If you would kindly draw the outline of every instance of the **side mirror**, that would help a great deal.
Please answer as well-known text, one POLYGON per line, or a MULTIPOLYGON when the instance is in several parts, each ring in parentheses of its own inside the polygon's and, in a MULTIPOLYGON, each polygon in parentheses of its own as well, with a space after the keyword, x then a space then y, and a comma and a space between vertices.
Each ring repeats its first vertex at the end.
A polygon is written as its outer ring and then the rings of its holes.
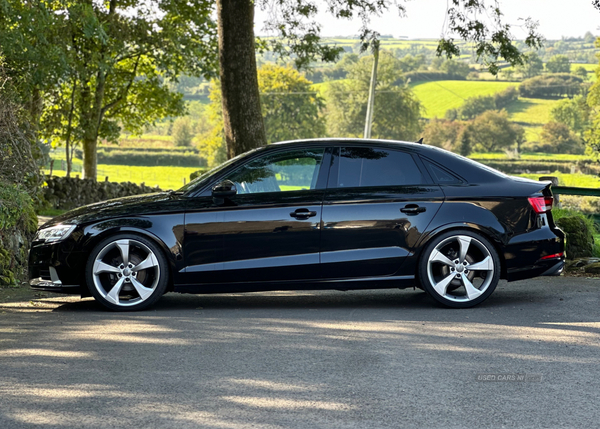
POLYGON ((237 194, 237 190, 236 186, 231 180, 225 180, 214 186, 212 190, 212 198, 226 198, 231 197, 237 194))

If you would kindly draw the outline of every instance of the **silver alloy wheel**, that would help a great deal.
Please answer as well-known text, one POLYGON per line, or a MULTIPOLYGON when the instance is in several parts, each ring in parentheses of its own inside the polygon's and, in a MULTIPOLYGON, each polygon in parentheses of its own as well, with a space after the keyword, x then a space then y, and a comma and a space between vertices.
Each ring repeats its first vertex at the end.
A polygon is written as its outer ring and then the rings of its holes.
POLYGON ((98 253, 93 263, 92 276, 95 289, 108 302, 121 307, 127 307, 139 304, 151 297, 160 280, 160 267, 157 257, 149 247, 135 239, 124 238, 109 243, 98 253))
POLYGON ((493 258, 488 248, 480 241, 473 237, 465 235, 455 235, 442 240, 430 253, 427 264, 427 273, 430 284, 438 295, 448 300, 456 302, 467 302, 475 300, 483 294, 493 281, 495 268, 493 258))

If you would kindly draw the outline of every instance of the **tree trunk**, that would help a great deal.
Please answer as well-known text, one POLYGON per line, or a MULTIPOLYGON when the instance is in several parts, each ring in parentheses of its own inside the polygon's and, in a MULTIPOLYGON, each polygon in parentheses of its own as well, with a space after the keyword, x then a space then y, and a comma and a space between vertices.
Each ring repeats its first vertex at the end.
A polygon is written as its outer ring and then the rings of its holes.
POLYGON ((90 103, 91 94, 88 85, 83 86, 82 97, 85 101, 84 104, 91 105, 91 109, 81 109, 82 113, 81 121, 84 131, 82 140, 84 160, 83 161, 83 178, 87 178, 96 181, 97 177, 97 144, 101 120, 102 120, 102 104, 104 99, 106 75, 100 70, 96 76, 93 103, 90 103))
POLYGON ((254 18, 254 0, 217 0, 219 49, 220 72, 224 126, 228 157, 231 158, 256 147, 266 145, 266 136, 263 118, 261 113, 255 53, 254 18))

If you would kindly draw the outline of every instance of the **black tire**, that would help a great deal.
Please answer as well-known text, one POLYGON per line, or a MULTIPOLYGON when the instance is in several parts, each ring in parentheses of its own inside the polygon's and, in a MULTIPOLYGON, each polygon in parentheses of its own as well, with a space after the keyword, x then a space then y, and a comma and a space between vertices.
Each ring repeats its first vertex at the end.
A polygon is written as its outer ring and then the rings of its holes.
POLYGON ((94 247, 87 261, 85 272, 86 284, 92 296, 100 303, 107 308, 114 311, 135 311, 145 309, 152 305, 165 293, 169 275, 167 261, 162 251, 156 243, 151 240, 135 234, 118 234, 107 238, 94 247))
POLYGON ((484 237, 474 232, 466 230, 452 230, 435 237, 427 244, 420 259, 418 268, 419 272, 418 278, 424 290, 434 299, 445 306, 453 308, 466 308, 478 305, 490 296, 496 288, 500 278, 501 266, 499 257, 493 245, 484 237))

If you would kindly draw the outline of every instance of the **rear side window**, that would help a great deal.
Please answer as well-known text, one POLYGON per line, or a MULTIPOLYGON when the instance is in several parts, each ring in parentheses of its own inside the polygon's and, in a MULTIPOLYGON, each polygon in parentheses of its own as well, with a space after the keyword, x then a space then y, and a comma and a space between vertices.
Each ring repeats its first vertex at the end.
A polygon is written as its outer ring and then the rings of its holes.
POLYGON ((392 186, 417 185, 426 183, 412 156, 408 153, 399 151, 373 148, 360 148, 349 147, 340 149, 337 177, 330 181, 330 187, 344 188, 357 187, 392 186))
POLYGON ((462 183, 462 181, 445 169, 431 162, 424 160, 424 162, 435 182, 441 185, 446 184, 457 184, 462 183))

